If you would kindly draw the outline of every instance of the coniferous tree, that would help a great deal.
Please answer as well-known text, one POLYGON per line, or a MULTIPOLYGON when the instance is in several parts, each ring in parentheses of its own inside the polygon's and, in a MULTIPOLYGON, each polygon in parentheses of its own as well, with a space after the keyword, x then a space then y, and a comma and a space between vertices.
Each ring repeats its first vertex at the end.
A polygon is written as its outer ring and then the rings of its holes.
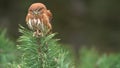
POLYGON ((17 44, 18 49, 21 53, 19 63, 13 64, 11 64, 12 67, 25 68, 72 68, 74 67, 70 59, 69 60, 70 55, 69 57, 70 53, 66 50, 68 49, 63 48, 58 42, 59 39, 55 39, 54 37, 56 34, 57 33, 53 33, 42 37, 33 37, 33 32, 21 26, 20 25, 20 29, 19 30, 21 34, 22 32, 22 36, 20 36, 18 40, 19 44, 18 46, 17 44))

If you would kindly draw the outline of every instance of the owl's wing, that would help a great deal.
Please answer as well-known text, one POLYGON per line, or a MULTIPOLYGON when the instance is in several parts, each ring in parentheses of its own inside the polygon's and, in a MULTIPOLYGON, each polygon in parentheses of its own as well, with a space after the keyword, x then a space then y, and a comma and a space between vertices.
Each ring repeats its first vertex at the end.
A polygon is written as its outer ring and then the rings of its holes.
POLYGON ((49 18, 50 22, 51 21, 53 17, 51 12, 49 11, 51 10, 47 10, 47 14, 49 18))
POLYGON ((26 21, 25 19, 26 23, 28 23, 28 19, 29 17, 27 13, 26 17, 26 21))
POLYGON ((26 15, 26 23, 28 23, 29 19, 33 19, 33 15, 29 13, 26 15))

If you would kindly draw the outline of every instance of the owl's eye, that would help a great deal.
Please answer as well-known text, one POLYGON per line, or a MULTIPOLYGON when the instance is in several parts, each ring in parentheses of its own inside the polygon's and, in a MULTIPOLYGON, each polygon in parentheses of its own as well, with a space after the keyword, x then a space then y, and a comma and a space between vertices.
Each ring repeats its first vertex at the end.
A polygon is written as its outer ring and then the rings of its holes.
POLYGON ((40 8, 38 9, 36 10, 39 11, 40 11, 44 8, 40 8))
POLYGON ((38 11, 42 10, 40 9, 39 7, 38 11))

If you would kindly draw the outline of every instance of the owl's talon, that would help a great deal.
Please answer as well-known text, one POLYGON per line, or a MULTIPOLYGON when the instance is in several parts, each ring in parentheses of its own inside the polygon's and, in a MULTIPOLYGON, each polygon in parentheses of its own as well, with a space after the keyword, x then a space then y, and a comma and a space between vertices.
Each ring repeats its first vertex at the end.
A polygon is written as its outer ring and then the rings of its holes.
POLYGON ((43 37, 43 33, 39 33, 37 34, 39 37, 43 37))
POLYGON ((34 32, 33 35, 33 37, 38 37, 42 36, 43 38, 43 33, 38 32, 34 32))
POLYGON ((36 36, 36 32, 34 32, 33 35, 34 38, 36 36))
POLYGON ((38 35, 43 37, 43 33, 38 33, 40 34, 38 35))

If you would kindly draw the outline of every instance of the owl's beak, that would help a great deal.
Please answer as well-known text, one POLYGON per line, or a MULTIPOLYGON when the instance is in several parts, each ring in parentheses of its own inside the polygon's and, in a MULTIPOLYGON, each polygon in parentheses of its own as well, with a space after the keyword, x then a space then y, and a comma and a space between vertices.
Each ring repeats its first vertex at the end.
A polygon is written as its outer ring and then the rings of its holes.
POLYGON ((36 16, 38 13, 39 12, 33 11, 33 12, 36 16))

